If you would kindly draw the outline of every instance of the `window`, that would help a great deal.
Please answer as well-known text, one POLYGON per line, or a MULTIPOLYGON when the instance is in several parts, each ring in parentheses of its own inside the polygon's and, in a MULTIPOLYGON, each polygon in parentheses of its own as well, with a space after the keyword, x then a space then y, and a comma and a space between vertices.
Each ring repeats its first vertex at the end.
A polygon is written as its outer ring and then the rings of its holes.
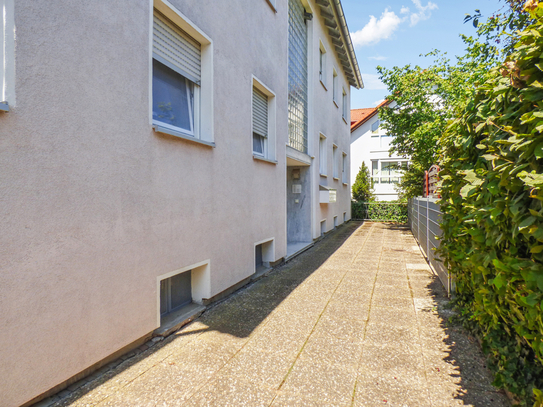
POLYGON ((322 84, 325 88, 326 90, 326 50, 323 45, 321 41, 318 42, 320 42, 319 47, 319 78, 322 84))
POLYGON ((334 67, 333 72, 333 102, 335 103, 336 107, 339 107, 338 98, 338 75, 336 70, 334 67))
POLYGON ((346 184, 348 183, 347 164, 347 154, 343 153, 342 156, 342 181, 345 185, 346 184))
POLYGON ((202 144, 213 146, 213 45, 211 39, 168 2, 161 0, 154 0, 152 48, 151 105, 150 120, 155 131, 171 135, 202 144))
POLYGON ((322 220, 320 223, 320 230, 321 234, 320 235, 321 237, 325 235, 326 231, 326 220, 322 220))
POLYGON ((322 135, 321 134, 319 141, 319 169, 320 175, 326 175, 327 160, 326 159, 326 137, 322 135))
POLYGON ((372 182, 375 184, 394 184, 399 182, 402 176, 402 172, 406 170, 408 165, 408 161, 383 161, 373 160, 372 163, 372 182))
POLYGON ((372 160, 372 174, 371 172, 372 178, 372 189, 374 185, 379 183, 379 161, 375 160, 372 160))
POLYGON ((307 129, 308 125, 308 105, 307 44, 307 34, 308 28, 304 18, 305 12, 305 8, 300 0, 288 0, 289 10, 288 16, 289 20, 288 51, 288 116, 289 146, 304 153, 308 151, 307 129))
POLYGON ((253 95, 252 104, 253 116, 252 120, 253 124, 253 153, 263 156, 266 156, 266 143, 268 135, 268 97, 256 88, 253 85, 253 95))
POLYGON ((334 216, 333 220, 334 228, 337 228, 338 226, 338 216, 336 216, 338 215, 334 216))
POLYGON ((14 84, 15 80, 15 32, 13 11, 14 7, 14 0, 0 0, 0 111, 10 111, 10 105, 15 105, 15 88, 14 84))
POLYGON ((253 76, 252 81, 252 145, 253 157, 256 159, 262 159, 266 161, 270 161, 275 164, 275 141, 276 125, 275 118, 276 104, 275 94, 260 81, 253 76))
POLYGON ((274 243, 274 239, 270 239, 265 241, 256 243, 255 244, 254 256, 255 260, 255 273, 268 270, 270 267, 270 263, 274 261, 275 252, 274 243))
POLYGON ((201 73, 201 48, 199 43, 182 30, 175 26, 164 16, 155 11, 153 30, 153 123, 157 124, 193 137, 198 137, 199 111, 199 88, 201 73))
POLYGON ((190 270, 160 281, 160 314, 162 318, 169 314, 178 310, 184 306, 189 304, 192 302, 191 281, 191 272, 190 270))
POLYGON ((372 125, 371 128, 372 136, 374 135, 378 135, 379 131, 380 121, 378 118, 372 125))
POLYGON ((345 121, 346 123, 347 121, 348 114, 347 95, 345 89, 343 87, 342 92, 342 116, 345 121))
POLYGON ((339 166, 338 147, 335 145, 333 145, 333 176, 335 179, 339 179, 339 166))

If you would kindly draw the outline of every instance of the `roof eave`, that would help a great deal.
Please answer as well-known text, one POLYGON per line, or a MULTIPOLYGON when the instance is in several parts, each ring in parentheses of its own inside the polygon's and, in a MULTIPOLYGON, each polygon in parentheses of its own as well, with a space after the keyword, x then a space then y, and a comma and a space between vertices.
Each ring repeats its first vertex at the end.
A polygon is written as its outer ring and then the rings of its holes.
MULTIPOLYGON (((358 89, 364 88, 364 85, 351 39, 345 17, 341 3, 341 0, 316 0, 317 5, 320 7, 322 17, 325 19, 330 19, 330 15, 333 14, 337 22, 342 43, 345 50, 343 50, 347 57, 348 61, 348 68, 347 64, 343 65, 344 70, 350 85, 358 89)), ((339 54, 343 47, 336 47, 336 52, 339 54)))

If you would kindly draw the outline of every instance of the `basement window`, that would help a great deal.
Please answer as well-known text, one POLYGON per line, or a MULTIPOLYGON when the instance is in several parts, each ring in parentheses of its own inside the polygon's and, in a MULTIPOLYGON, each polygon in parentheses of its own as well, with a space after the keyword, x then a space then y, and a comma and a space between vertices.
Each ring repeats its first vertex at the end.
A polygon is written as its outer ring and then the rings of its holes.
POLYGON ((192 302, 191 277, 191 270, 190 270, 160 281, 160 311, 161 319, 189 304, 192 302))

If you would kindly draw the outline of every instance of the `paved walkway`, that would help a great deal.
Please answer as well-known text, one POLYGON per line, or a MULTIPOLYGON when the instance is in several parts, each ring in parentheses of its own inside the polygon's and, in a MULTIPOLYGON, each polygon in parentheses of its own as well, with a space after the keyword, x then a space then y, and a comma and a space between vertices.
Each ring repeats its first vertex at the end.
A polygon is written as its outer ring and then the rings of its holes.
POLYGON ((494 407, 509 406, 505 397, 490 386, 491 379, 475 341, 445 321, 451 313, 443 308, 446 298, 441 285, 430 272, 410 232, 402 227, 372 223, 350 222, 306 252, 259 281, 204 313, 198 320, 146 351, 129 359, 75 391, 58 405, 83 406, 359 406, 490 406, 494 407))

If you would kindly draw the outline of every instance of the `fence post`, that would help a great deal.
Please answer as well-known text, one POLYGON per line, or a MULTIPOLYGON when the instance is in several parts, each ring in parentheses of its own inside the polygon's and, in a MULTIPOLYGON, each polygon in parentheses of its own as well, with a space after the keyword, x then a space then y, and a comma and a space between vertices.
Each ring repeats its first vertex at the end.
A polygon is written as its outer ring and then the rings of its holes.
POLYGON ((426 200, 426 256, 429 262, 430 260, 430 197, 427 197, 426 200))

